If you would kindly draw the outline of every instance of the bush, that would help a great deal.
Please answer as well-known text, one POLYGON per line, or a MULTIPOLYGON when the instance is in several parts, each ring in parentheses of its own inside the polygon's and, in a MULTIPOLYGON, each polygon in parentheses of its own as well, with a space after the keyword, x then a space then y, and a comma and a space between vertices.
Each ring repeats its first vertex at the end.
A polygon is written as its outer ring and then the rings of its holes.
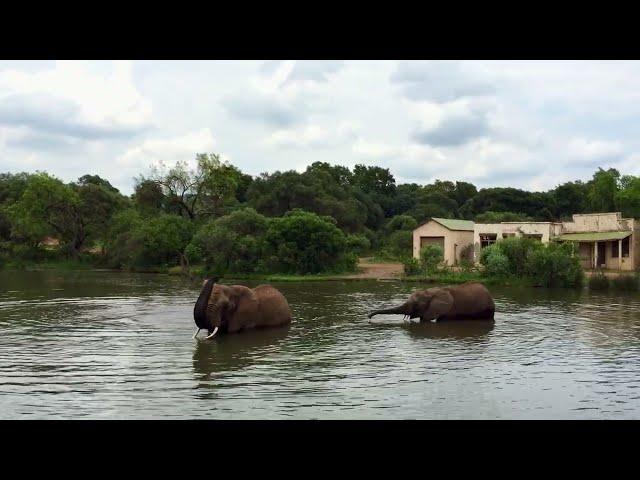
POLYGON ((263 263, 264 237, 269 224, 268 219, 251 208, 246 208, 234 211, 230 214, 211 221, 202 226, 194 236, 186 250, 190 262, 204 262, 207 272, 214 273, 221 275, 227 273, 252 273, 258 271, 263 263))
POLYGON ((601 271, 598 271, 591 276, 588 282, 589 289, 594 290, 604 290, 609 288, 610 284, 608 277, 601 271))
POLYGON ((310 273, 336 273, 347 270, 354 270, 357 259, 348 249, 346 236, 335 224, 335 219, 300 210, 292 210, 283 216, 270 219, 265 236, 265 268, 272 272, 305 274, 310 273))
POLYGON ((399 230, 392 233, 389 237, 388 243, 389 247, 389 252, 394 257, 400 259, 410 258, 412 254, 413 244, 413 235, 412 231, 399 230))
POLYGON ((566 244, 550 243, 546 247, 538 248, 529 251, 527 259, 526 273, 531 277, 540 281, 541 286, 550 287, 581 287, 584 279, 584 273, 578 257, 573 254, 571 244, 566 244))
POLYGON ((640 277, 636 274, 637 275, 629 274, 619 275, 618 277, 611 279, 611 287, 617 290, 626 291, 636 291, 640 290, 640 277))
POLYGON ((410 276, 416 276, 422 274, 423 272, 422 268, 419 261, 412 257, 403 261, 404 270, 404 274, 410 276))
POLYGON ((444 258, 443 249, 436 245, 427 245, 421 249, 420 254, 420 262, 423 269, 427 272, 431 273, 437 271, 444 258))
POLYGON ((517 237, 511 237, 500 241, 495 244, 508 259, 509 267, 509 273, 518 276, 523 276, 527 274, 527 257, 536 251, 545 247, 541 242, 529 238, 517 237))
POLYGON ((484 257, 485 274, 492 276, 508 276, 510 272, 509 258, 497 247, 491 246, 486 248, 487 252, 484 257))
POLYGON ((371 243, 367 237, 361 234, 353 234, 351 235, 347 235, 347 248, 352 252, 358 255, 360 255, 368 251, 371 247, 371 243))

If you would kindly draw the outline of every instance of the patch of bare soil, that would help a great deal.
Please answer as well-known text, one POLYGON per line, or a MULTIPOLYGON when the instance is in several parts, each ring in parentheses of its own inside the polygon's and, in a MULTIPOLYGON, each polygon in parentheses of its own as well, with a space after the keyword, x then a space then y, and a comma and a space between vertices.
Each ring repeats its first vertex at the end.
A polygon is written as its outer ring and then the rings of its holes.
POLYGON ((403 272, 403 265, 400 263, 369 263, 366 258, 359 259, 358 268, 361 273, 345 276, 345 278, 377 279, 397 279, 403 272))

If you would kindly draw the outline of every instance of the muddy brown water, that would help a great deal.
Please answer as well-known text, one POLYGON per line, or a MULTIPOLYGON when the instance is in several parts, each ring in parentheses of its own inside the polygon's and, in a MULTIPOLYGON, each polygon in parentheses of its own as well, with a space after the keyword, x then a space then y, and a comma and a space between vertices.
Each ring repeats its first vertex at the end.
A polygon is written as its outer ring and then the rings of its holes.
POLYGON ((5 419, 148 419, 588 419, 593 418, 640 419, 640 295, 634 294, 591 293, 566 290, 491 288, 497 305, 496 323, 406 324, 400 316, 377 316, 369 323, 365 313, 374 308, 403 301, 419 284, 390 281, 355 281, 274 283, 289 299, 295 319, 291 327, 222 337, 207 342, 191 340, 194 329, 192 311, 200 286, 166 275, 89 272, 0 272, 0 418, 5 419))

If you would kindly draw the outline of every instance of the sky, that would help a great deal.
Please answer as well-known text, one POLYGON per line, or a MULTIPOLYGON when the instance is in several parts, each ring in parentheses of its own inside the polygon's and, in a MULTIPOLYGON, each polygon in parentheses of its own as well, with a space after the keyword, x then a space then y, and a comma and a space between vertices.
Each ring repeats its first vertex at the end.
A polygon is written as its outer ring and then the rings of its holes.
POLYGON ((193 165, 196 153, 217 153, 249 175, 293 169, 302 171, 315 160, 352 167, 358 163, 389 168, 398 183, 428 184, 436 179, 473 182, 477 187, 506 186, 538 191, 550 189, 568 180, 588 180, 598 167, 619 169, 623 174, 640 174, 640 61, 275 61, 0 61, 0 172, 45 171, 69 182, 85 174, 99 174, 127 195, 133 192, 135 176, 148 174, 153 164, 186 161, 193 165))

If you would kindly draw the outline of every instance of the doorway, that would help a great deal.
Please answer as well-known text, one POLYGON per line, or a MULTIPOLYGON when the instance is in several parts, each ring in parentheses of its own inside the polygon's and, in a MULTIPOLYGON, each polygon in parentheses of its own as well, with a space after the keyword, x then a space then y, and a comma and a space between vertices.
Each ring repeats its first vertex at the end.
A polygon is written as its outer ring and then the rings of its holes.
POLYGON ((596 267, 599 268, 604 267, 606 264, 606 243, 604 242, 599 242, 597 245, 597 263, 596 267))

